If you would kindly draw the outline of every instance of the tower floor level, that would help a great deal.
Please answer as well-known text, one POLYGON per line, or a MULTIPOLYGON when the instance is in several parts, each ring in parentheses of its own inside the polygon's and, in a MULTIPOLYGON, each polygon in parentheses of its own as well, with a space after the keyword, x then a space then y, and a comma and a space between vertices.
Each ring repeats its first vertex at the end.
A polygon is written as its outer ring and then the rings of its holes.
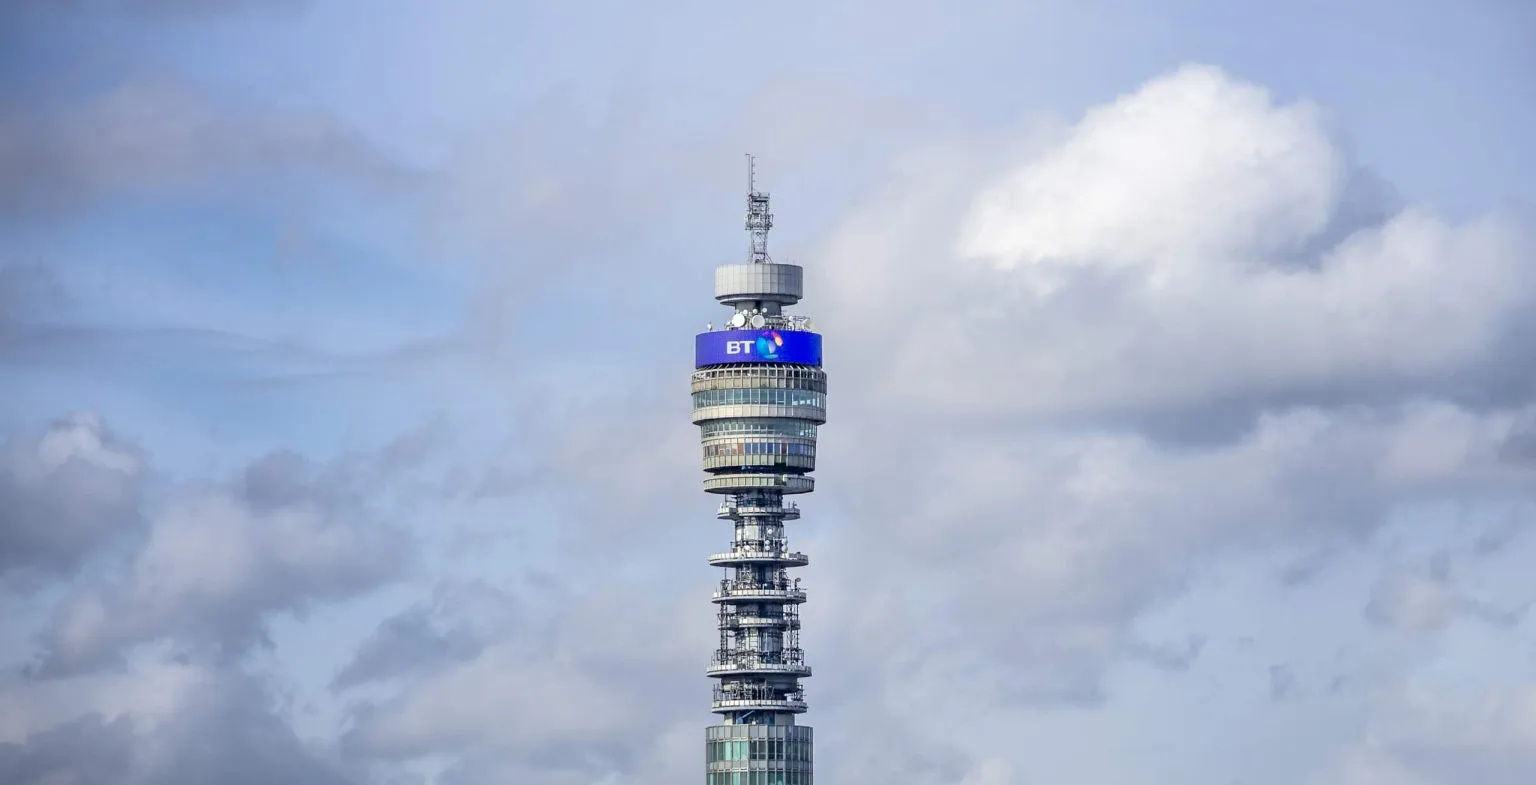
POLYGON ((711 329, 695 337, 696 360, 692 380, 692 420, 700 429, 706 492, 723 496, 716 518, 731 523, 730 549, 708 556, 708 563, 724 571, 713 597, 720 637, 706 674, 715 681, 711 710, 722 718, 706 732, 706 785, 813 785, 812 729, 796 721, 808 708, 801 681, 813 674, 801 647, 799 609, 808 597, 790 571, 809 564, 809 556, 790 547, 785 524, 800 518, 800 508, 786 497, 813 491, 818 427, 825 422, 827 378, 822 366, 821 339, 804 317, 787 315, 783 309, 798 302, 802 294, 803 268, 771 262, 767 257, 768 197, 749 186, 747 228, 752 234, 751 262, 717 267, 715 278, 716 301, 733 309, 723 329, 711 329))

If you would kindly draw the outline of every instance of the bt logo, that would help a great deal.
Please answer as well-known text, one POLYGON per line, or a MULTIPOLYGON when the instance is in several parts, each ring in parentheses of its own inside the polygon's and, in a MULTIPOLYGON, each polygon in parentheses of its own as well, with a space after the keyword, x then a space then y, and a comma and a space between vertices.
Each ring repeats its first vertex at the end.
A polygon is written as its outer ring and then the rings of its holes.
POLYGON ((745 354, 750 355, 755 353, 762 360, 773 360, 778 358, 779 349, 783 344, 783 338, 775 331, 768 331, 753 340, 747 340, 725 341, 725 348, 726 354, 731 355, 745 354))
POLYGON ((773 360, 778 358, 778 350, 783 344, 783 339, 777 332, 769 331, 756 338, 755 346, 756 352, 760 358, 767 360, 773 360))

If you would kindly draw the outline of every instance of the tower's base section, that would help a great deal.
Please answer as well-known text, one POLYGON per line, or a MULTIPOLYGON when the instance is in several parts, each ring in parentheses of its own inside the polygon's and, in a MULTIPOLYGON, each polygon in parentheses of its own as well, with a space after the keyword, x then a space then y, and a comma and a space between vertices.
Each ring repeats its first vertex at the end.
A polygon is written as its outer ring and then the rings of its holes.
POLYGON ((707 785, 812 785, 813 735, 811 726, 735 724, 706 727, 707 785))

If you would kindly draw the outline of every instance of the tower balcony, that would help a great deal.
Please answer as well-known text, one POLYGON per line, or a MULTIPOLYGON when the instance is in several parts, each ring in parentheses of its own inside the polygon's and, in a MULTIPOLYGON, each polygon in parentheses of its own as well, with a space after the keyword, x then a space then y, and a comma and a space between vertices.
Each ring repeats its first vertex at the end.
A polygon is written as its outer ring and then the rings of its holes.
POLYGON ((767 549, 745 549, 739 548, 730 552, 713 554, 709 556, 708 562, 711 566, 726 567, 756 564, 767 564, 785 567, 800 567, 808 565, 809 559, 805 553, 767 549))
POLYGON ((722 713, 751 710, 802 713, 808 710, 803 691, 798 688, 787 690, 756 684, 725 684, 714 687, 711 712, 722 713))
POLYGON ((812 676, 812 668, 804 663, 797 650, 770 654, 749 651, 729 652, 717 652, 706 673, 711 677, 748 676, 785 676, 795 678, 806 678, 812 676))
POLYGON ((765 615, 734 613, 721 613, 718 628, 723 631, 743 629, 766 629, 797 630, 801 628, 801 622, 797 615, 765 615))
POLYGON ((705 479, 703 484, 706 492, 720 494, 741 494, 756 491, 775 491, 785 494, 800 494, 812 492, 814 488, 814 479, 805 475, 782 473, 734 473, 730 474, 716 474, 705 479))
POLYGON ((792 502, 786 503, 779 506, 772 506, 751 502, 740 502, 733 500, 727 500, 721 504, 717 512, 717 518, 723 520, 734 520, 738 518, 755 517, 770 517, 785 521, 799 519, 801 515, 798 506, 792 502))
POLYGON ((747 583, 736 584, 724 579, 721 583, 721 588, 712 594, 712 602, 719 604, 754 603, 798 604, 806 602, 806 592, 798 587, 783 585, 758 585, 747 583))

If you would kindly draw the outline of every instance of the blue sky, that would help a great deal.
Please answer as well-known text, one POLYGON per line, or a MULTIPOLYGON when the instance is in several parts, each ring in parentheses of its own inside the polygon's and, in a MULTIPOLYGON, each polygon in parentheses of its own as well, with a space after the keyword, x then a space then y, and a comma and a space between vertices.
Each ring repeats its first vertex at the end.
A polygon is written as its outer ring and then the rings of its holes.
POLYGON ((769 251, 808 270, 807 312, 826 333, 832 419, 823 431, 818 489, 792 536, 812 556, 805 633, 820 777, 841 782, 1280 785, 1503 785, 1536 767, 1536 584, 1530 578, 1533 236, 1536 12, 1514 0, 1307 3, 1144 0, 1061 2, 708 4, 83 0, 0 11, 0 509, 0 608, 20 622, 0 636, 0 780, 187 783, 234 775, 299 783, 657 783, 698 776, 712 633, 705 556, 725 542, 699 480, 685 388, 691 332, 723 317, 710 294, 711 268, 743 258, 743 152, 755 152, 777 216, 769 251))

